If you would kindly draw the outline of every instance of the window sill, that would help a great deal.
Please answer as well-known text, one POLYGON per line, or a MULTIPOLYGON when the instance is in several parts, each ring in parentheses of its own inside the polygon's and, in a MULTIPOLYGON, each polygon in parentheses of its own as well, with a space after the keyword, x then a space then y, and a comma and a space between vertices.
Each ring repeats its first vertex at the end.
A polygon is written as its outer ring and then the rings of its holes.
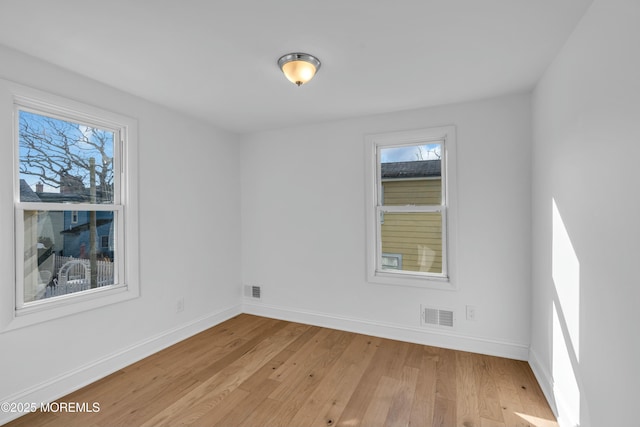
POLYGON ((440 277, 436 276, 429 276, 413 274, 397 273, 392 273, 381 271, 377 271, 368 275, 368 280, 370 283, 395 286, 402 286, 429 289, 452 291, 458 290, 457 288, 450 278, 445 276, 440 277))
POLYGON ((1 332, 13 330, 71 315, 95 309, 109 305, 137 298, 139 294, 136 287, 118 286, 110 289, 98 290, 94 292, 86 292, 76 295, 71 295, 65 298, 56 298, 55 300, 32 304, 26 307, 15 310, 12 319, 7 323, 2 325, 1 332))

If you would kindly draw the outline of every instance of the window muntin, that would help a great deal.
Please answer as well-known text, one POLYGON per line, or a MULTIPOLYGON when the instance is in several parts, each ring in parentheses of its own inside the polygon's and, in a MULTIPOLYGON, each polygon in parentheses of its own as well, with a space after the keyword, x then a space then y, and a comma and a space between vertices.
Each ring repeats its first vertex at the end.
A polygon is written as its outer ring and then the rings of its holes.
POLYGON ((367 195, 368 205, 367 224, 367 270, 369 281, 383 283, 441 287, 438 282, 446 282, 450 280, 448 221, 450 202, 449 198, 450 192, 448 175, 455 135, 453 126, 366 136, 365 141, 369 159, 367 165, 369 180, 367 195), (389 254, 402 256, 401 268, 389 254))

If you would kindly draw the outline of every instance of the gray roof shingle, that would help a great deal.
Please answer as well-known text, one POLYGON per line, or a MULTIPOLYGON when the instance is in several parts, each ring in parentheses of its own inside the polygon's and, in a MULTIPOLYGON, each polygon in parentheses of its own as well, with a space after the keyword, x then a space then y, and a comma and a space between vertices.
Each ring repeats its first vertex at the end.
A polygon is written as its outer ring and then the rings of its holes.
POLYGON ((420 177, 437 177, 441 176, 441 162, 438 158, 437 160, 408 161, 404 162, 382 163, 381 166, 381 175, 383 179, 417 178, 420 177))

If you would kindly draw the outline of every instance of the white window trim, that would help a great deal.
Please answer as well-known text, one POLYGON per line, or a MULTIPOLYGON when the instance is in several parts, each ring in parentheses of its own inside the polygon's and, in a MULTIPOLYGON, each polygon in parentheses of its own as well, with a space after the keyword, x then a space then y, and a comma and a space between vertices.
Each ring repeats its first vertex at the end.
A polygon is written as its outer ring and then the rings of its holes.
MULTIPOLYGON (((423 129, 365 135, 365 163, 366 182, 365 186, 366 216, 366 260, 367 280, 372 283, 450 290, 457 290, 456 269, 457 217, 456 172, 456 128, 452 125, 423 129), (378 259, 382 254, 381 242, 379 237, 377 220, 380 210, 378 199, 381 184, 378 154, 380 149, 389 146, 412 145, 442 141, 443 150, 441 172, 444 177, 443 194, 444 205, 438 207, 426 206, 420 209, 426 211, 443 211, 443 275, 436 274, 384 271, 378 268, 378 259)), ((384 210, 400 212, 407 209, 401 206, 385 206, 384 210)), ((413 212, 417 207, 410 207, 413 212)))
MULTIPOLYGON (((11 287, 0 290, 0 296, 9 298, 0 298, 0 332, 19 328, 136 298, 140 295, 139 273, 138 212, 138 184, 137 167, 138 161, 137 120, 92 106, 0 79, 0 111, 4 113, 13 111, 11 127, 4 118, 0 118, 0 131, 5 139, 13 141, 12 168, 3 170, 13 171, 12 179, 3 173, 3 177, 12 183, 13 201, 11 208, 14 226, 11 236, 12 254, 9 278, 14 279, 0 282, 0 287, 11 287), (122 267, 117 285, 96 289, 49 300, 41 300, 18 310, 17 298, 21 293, 17 285, 22 282, 17 275, 22 263, 16 251, 22 238, 21 220, 15 213, 25 205, 20 202, 19 187, 19 160, 18 137, 15 133, 18 109, 31 109, 107 129, 117 129, 120 135, 120 141, 114 141, 120 154, 114 161, 114 185, 121 185, 119 205, 91 205, 79 204, 59 206, 63 210, 114 210, 115 221, 124 221, 124 226, 119 228, 117 255, 122 258, 122 267)), ((46 207, 51 210, 58 204, 47 203, 46 207)), ((0 214, 0 219, 10 216, 3 210, 0 214)), ((36 204, 30 204, 29 208, 37 208, 36 204)))

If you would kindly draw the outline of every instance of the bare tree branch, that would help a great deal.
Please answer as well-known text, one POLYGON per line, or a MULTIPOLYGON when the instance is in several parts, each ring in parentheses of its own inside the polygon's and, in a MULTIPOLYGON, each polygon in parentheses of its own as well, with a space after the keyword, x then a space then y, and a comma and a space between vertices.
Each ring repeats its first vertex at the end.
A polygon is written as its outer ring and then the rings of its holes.
POLYGON ((89 159, 94 158, 97 186, 103 194, 111 193, 113 182, 113 136, 112 132, 35 114, 28 114, 23 117, 21 112, 20 123, 20 174, 37 177, 42 183, 55 188, 60 188, 63 184, 63 177, 68 176, 76 178, 81 181, 87 186, 90 168, 89 159))

